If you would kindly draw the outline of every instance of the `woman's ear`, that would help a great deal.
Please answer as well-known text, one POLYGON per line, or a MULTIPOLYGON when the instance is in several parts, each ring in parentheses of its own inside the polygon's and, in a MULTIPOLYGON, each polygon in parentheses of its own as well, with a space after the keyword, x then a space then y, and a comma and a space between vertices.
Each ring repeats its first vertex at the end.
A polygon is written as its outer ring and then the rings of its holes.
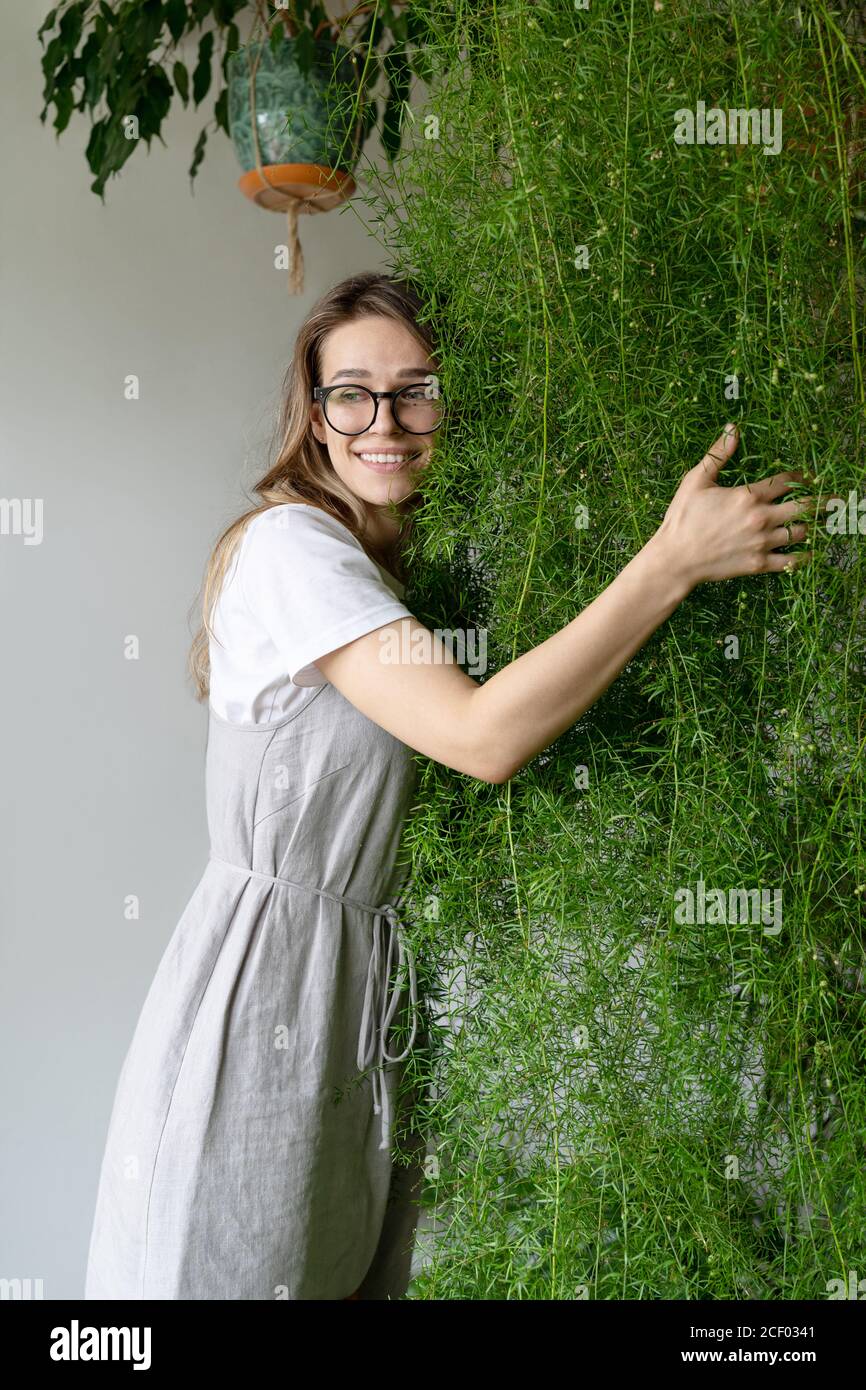
POLYGON ((323 444, 327 444, 327 438, 322 415, 321 407, 318 402, 314 402, 311 406, 310 415, 311 428, 317 441, 323 444))

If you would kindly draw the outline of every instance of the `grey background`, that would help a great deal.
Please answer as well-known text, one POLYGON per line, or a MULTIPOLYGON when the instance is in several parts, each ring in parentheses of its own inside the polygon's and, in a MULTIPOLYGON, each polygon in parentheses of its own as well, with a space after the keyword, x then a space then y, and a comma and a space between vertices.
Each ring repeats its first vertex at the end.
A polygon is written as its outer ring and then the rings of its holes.
POLYGON ((226 136, 212 133, 192 194, 187 173, 198 132, 210 117, 213 91, 200 109, 172 110, 160 142, 136 152, 99 202, 84 156, 90 123, 77 111, 61 138, 39 120, 43 86, 37 32, 50 0, 1 0, 0 121, 4 183, 0 229, 0 497, 43 498, 44 538, 37 546, 0 534, 2 773, 0 777, 0 923, 0 1044, 2 1048, 0 1278, 41 1279, 44 1299, 81 1298, 98 1174, 119 1069, 155 968, 205 862, 208 847, 204 805, 205 707, 195 701, 183 670, 193 627, 189 614, 212 542, 246 505, 244 493, 262 470, 296 329, 315 297, 352 270, 386 267, 382 251, 365 226, 369 209, 358 201, 299 223, 306 264, 306 292, 289 296, 286 271, 273 268, 273 246, 285 240, 285 218, 254 207, 236 188, 241 170, 226 136), (140 376, 141 400, 124 400, 126 374, 140 376), (140 920, 126 921, 123 902, 132 893, 140 899, 140 920), (139 637, 140 660, 124 659, 124 638, 139 637))

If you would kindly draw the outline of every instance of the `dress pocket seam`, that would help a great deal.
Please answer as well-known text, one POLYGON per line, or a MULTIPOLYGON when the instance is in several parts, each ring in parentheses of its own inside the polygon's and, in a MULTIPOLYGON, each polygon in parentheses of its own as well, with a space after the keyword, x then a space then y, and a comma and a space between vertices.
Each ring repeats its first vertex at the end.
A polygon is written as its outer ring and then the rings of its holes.
POLYGON ((253 820, 253 827, 254 831, 268 819, 282 811, 304 797, 311 790, 327 778, 332 776, 350 766, 350 762, 337 768, 331 769, 307 785, 296 795, 259 818, 253 820))

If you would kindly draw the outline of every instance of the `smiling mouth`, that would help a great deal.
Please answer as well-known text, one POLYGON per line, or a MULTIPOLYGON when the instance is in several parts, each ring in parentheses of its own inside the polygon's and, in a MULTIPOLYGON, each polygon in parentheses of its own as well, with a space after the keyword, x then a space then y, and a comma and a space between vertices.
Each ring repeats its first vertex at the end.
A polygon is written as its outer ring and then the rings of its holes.
POLYGON ((380 451, 357 451, 356 456, 366 463, 397 466, 420 456, 420 450, 412 451, 394 451, 382 450, 380 451))

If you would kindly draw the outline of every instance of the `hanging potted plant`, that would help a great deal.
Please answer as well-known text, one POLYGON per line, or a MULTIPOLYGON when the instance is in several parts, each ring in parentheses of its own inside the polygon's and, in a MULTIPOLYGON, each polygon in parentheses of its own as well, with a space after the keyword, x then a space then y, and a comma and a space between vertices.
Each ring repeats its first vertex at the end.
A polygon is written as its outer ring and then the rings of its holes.
POLYGON ((104 200, 105 186, 140 146, 162 138, 162 127, 175 99, 198 108, 213 88, 215 69, 224 81, 214 100, 213 116, 198 135, 189 172, 194 181, 212 128, 231 136, 243 171, 241 190, 264 208, 288 213, 289 224, 289 287, 295 291, 302 285, 302 263, 296 223, 298 211, 325 211, 354 192, 352 173, 366 138, 376 128, 389 161, 400 151, 402 115, 413 73, 428 80, 424 17, 399 0, 379 0, 357 5, 333 20, 317 0, 128 0, 116 7, 102 0, 61 0, 46 16, 39 29, 44 81, 42 123, 52 108, 57 135, 68 127, 73 111, 87 112, 92 125, 85 155, 94 178, 90 188, 104 200), (190 68, 178 55, 178 48, 199 30, 195 64, 190 68))
POLYGON ((297 214, 328 211, 356 191, 351 172, 357 163, 364 125, 364 99, 357 54, 316 32, 308 53, 299 47, 297 37, 286 37, 282 28, 275 29, 276 44, 270 39, 255 40, 231 54, 228 63, 228 116, 232 142, 244 173, 238 182, 242 192, 263 208, 287 213, 289 292, 298 292, 303 286, 303 261, 297 226, 297 214))

